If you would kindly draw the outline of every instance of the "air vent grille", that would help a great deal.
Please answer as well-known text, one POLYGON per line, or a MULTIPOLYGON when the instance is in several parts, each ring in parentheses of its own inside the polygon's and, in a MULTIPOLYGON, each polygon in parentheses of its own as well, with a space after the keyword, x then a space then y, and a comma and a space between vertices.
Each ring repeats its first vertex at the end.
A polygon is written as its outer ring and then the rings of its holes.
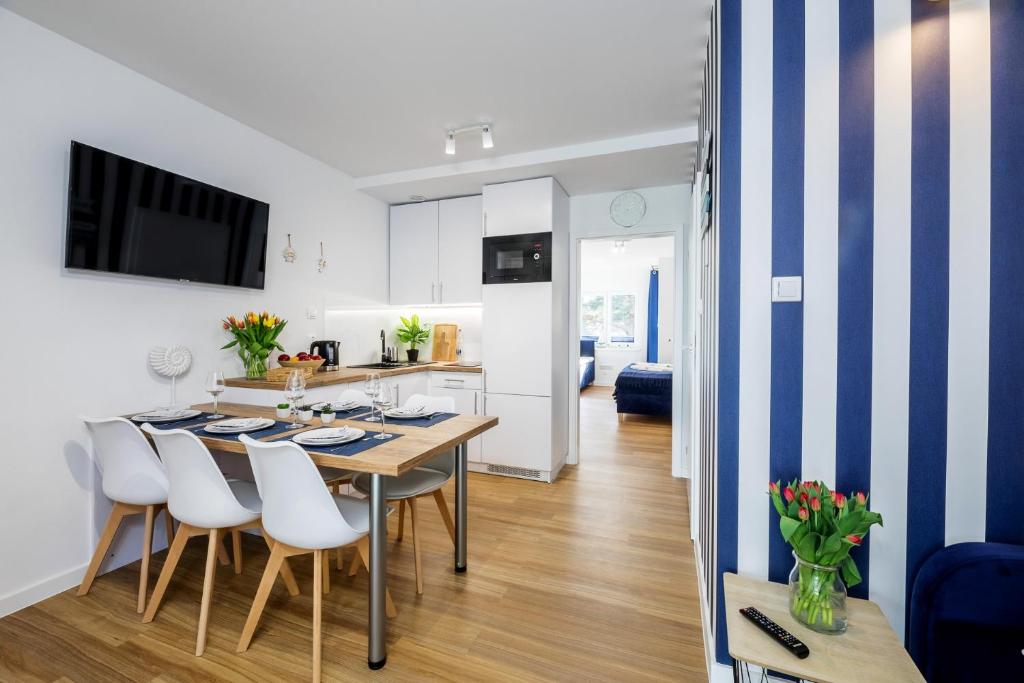
POLYGON ((541 472, 538 470, 520 467, 499 465, 487 464, 487 473, 497 474, 535 480, 541 480, 541 472))

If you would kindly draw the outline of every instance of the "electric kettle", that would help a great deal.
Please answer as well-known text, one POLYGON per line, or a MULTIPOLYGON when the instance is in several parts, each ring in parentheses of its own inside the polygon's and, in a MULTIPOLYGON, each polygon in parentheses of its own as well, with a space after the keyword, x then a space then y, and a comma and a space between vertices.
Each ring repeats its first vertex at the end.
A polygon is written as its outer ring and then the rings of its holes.
POLYGON ((340 369, 340 342, 332 340, 322 340, 311 343, 309 351, 310 355, 318 355, 325 360, 324 364, 321 366, 321 370, 328 371, 340 369))

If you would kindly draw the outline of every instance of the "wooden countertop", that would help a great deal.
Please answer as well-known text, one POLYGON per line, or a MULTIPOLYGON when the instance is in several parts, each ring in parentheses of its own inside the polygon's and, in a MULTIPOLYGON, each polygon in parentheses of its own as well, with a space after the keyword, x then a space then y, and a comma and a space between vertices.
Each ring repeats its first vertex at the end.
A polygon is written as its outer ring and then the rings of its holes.
MULTIPOLYGON (((428 427, 403 426, 399 421, 388 421, 385 426, 388 432, 404 434, 402 438, 393 440, 352 456, 340 456, 306 451, 314 463, 323 466, 361 472, 379 473, 389 476, 398 476, 497 425, 498 417, 461 414, 428 427)), ((235 403, 219 403, 219 411, 234 416, 275 418, 274 409, 235 403)), ((234 439, 224 439, 202 432, 196 435, 211 449, 245 456, 245 445, 234 439)), ((336 420, 331 427, 350 426, 372 432, 375 427, 372 423, 349 420, 336 420)), ((304 430, 322 426, 317 419, 294 431, 261 440, 279 440, 304 430)), ((212 411, 212 403, 191 406, 197 410, 212 411)))
MULTIPOLYGON (((365 381, 368 375, 373 372, 378 372, 383 377, 431 371, 482 373, 482 367, 466 367, 444 362, 440 362, 389 369, 357 368, 348 368, 344 367, 336 371, 318 372, 306 380, 309 388, 365 381)), ((265 379, 251 380, 244 377, 226 379, 226 385, 232 387, 279 390, 284 390, 284 381, 270 381, 265 379)))
POLYGON ((733 658, 807 680, 825 683, 879 683, 925 681, 877 604, 867 600, 847 598, 849 622, 848 630, 843 635, 827 635, 816 632, 796 621, 789 613, 789 589, 787 585, 725 572, 724 581, 729 652, 733 658), (806 659, 798 659, 739 613, 739 608, 753 606, 809 646, 810 654, 806 659))

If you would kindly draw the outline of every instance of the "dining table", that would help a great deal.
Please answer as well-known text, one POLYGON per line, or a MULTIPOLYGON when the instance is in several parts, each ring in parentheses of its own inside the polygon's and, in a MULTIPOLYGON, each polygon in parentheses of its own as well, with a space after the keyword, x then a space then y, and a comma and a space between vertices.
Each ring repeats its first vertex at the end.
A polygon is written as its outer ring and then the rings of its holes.
MULTIPOLYGON (((458 414, 426 427, 403 425, 401 420, 387 420, 384 427, 389 434, 401 435, 351 455, 338 455, 306 449, 315 465, 369 474, 369 554, 368 665, 371 670, 385 667, 387 657, 385 605, 386 581, 386 529, 388 481, 409 471, 452 449, 456 451, 454 520, 455 534, 454 571, 461 574, 467 571, 468 440, 496 426, 499 418, 492 416, 458 414)), ((193 431, 210 450, 246 456, 245 445, 234 435, 215 434, 199 429, 193 431)), ((261 437, 257 431, 251 435, 258 440, 273 441, 287 439, 296 434, 322 426, 317 417, 294 428, 292 420, 278 421, 274 433, 261 437)), ((217 410, 225 416, 275 418, 275 408, 237 403, 219 403, 217 410)), ((364 429, 369 437, 380 426, 357 418, 366 416, 353 414, 347 418, 339 415, 330 427, 345 426, 364 429)), ((212 402, 190 406, 208 415, 214 408, 212 402)), ((164 428, 175 428, 172 423, 158 426, 164 428)))

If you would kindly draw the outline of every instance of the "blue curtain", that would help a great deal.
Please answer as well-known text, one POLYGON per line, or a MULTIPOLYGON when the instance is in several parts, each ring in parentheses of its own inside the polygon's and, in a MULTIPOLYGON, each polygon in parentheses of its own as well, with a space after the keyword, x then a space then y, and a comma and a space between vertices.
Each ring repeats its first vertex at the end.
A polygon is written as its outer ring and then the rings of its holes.
POLYGON ((659 289, 658 270, 652 268, 650 273, 648 301, 647 332, 647 362, 657 362, 658 358, 658 301, 659 289))

